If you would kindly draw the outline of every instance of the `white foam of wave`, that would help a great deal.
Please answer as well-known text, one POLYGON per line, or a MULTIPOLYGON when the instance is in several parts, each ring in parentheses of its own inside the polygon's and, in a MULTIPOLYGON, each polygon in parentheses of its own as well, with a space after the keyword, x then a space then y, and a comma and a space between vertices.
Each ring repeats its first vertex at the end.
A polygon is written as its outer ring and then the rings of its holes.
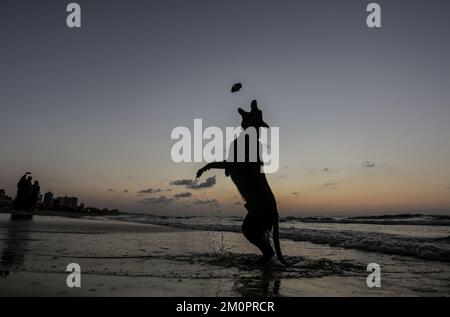
POLYGON ((366 216, 346 217, 326 217, 320 216, 300 217, 288 216, 279 220, 285 222, 294 221, 306 223, 331 223, 354 224, 359 224, 357 223, 366 224, 393 225, 412 225, 435 226, 450 226, 450 216, 446 215, 435 215, 413 214, 399 214, 395 215, 366 216))
MULTIPOLYGON (((350 230, 322 230, 289 227, 280 229, 280 237, 283 239, 288 239, 296 241, 308 241, 317 244, 326 244, 335 247, 339 247, 388 254, 410 256, 428 260, 450 262, 450 237, 438 238, 419 238, 374 232, 365 232, 350 230)), ((191 230, 241 232, 240 224, 235 221, 231 221, 224 223, 211 223, 211 219, 205 219, 200 222, 194 221, 197 219, 181 219, 167 217, 145 216, 122 216, 120 220, 152 224, 157 225, 168 226, 191 230)))

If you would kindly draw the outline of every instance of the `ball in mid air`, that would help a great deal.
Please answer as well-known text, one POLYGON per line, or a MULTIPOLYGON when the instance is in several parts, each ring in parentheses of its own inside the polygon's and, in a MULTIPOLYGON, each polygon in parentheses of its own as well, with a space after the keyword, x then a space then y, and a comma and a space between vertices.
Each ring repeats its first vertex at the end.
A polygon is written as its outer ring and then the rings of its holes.
POLYGON ((233 85, 231 89, 231 92, 234 93, 240 91, 241 87, 242 89, 242 85, 241 83, 237 83, 233 85))

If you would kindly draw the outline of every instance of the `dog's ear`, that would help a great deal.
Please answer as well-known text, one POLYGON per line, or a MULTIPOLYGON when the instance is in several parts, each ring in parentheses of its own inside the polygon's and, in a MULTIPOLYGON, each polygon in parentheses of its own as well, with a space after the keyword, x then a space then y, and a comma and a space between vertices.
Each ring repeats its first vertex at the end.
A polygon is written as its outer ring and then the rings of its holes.
POLYGON ((257 100, 253 100, 251 103, 251 109, 252 111, 257 110, 259 110, 257 104, 257 100))

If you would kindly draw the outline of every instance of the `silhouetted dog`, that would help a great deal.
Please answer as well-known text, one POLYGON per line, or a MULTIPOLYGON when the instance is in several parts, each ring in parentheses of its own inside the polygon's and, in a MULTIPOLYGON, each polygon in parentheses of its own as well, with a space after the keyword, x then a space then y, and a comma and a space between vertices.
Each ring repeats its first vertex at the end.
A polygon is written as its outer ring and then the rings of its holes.
POLYGON ((197 179, 206 171, 213 168, 218 169, 224 169, 226 176, 230 176, 246 203, 245 206, 248 212, 242 226, 242 230, 245 237, 253 244, 260 249, 264 256, 257 263, 264 263, 271 259, 275 254, 270 241, 269 235, 273 227, 273 238, 276 254, 281 262, 288 265, 282 255, 279 241, 278 214, 276 200, 267 181, 265 174, 261 171, 262 163, 259 156, 259 128, 269 126, 262 120, 262 112, 257 106, 257 101, 253 100, 251 104, 251 111, 247 112, 240 108, 237 110, 242 117, 242 121, 241 125, 245 132, 249 127, 256 128, 257 138, 252 141, 256 143, 257 155, 257 159, 252 162, 249 150, 256 148, 247 142, 245 144, 245 162, 237 162, 237 147, 242 138, 247 138, 244 132, 235 139, 231 146, 229 153, 235 157, 232 162, 229 157, 228 161, 210 163, 197 171, 197 179))

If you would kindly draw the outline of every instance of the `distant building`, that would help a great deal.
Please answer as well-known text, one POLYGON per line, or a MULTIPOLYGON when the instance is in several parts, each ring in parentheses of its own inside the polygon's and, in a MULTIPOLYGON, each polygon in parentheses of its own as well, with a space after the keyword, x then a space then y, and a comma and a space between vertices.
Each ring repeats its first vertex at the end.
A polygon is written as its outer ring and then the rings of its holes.
POLYGON ((52 192, 48 192, 44 194, 43 203, 44 205, 48 206, 53 205, 54 201, 53 203, 54 196, 52 192))
POLYGON ((71 197, 66 196, 62 197, 58 197, 57 199, 58 203, 57 205, 61 207, 68 208, 76 208, 78 204, 78 198, 76 197, 71 197))
POLYGON ((69 197, 68 201, 69 207, 74 208, 76 208, 78 204, 78 198, 76 197, 69 197))

